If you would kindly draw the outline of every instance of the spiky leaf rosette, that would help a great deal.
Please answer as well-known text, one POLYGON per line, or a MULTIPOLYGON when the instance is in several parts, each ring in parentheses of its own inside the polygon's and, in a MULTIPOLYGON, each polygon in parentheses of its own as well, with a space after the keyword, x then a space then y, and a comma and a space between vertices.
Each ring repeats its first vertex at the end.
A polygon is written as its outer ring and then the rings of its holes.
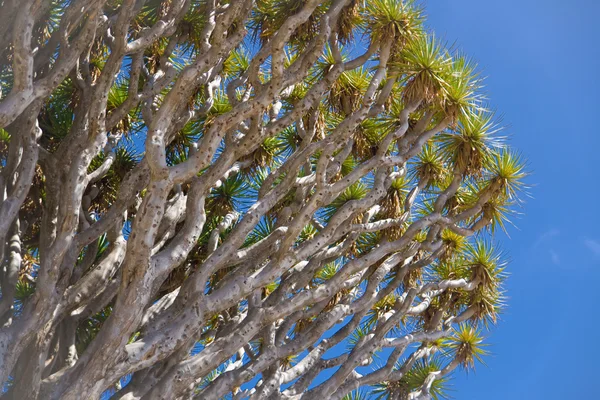
POLYGON ((499 138, 495 137, 497 129, 493 121, 493 115, 481 110, 476 110, 459 118, 459 125, 454 133, 443 134, 438 137, 440 149, 444 155, 451 163, 455 171, 459 171, 467 176, 480 176, 489 164, 492 157, 492 151, 500 145, 499 138))
POLYGON ((364 2, 363 15, 363 23, 365 26, 365 31, 369 33, 372 39, 376 41, 392 41, 395 51, 399 51, 405 46, 407 42, 422 36, 423 10, 413 1, 377 0, 364 2))
POLYGON ((483 342, 483 338, 480 331, 473 327, 466 324, 463 324, 456 329, 453 336, 446 342, 447 352, 465 369, 474 369, 476 361, 483 363, 483 357, 489 353, 485 349, 485 345, 483 342))

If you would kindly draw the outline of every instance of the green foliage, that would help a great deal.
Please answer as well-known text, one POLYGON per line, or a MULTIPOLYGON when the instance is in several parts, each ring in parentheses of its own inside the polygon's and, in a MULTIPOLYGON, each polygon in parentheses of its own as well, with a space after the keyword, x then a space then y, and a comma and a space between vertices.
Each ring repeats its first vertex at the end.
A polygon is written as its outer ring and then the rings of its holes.
POLYGON ((381 42, 388 41, 394 43, 394 47, 399 50, 403 48, 406 43, 422 36, 423 32, 422 24, 424 19, 423 10, 412 0, 407 1, 385 0, 364 1, 364 7, 362 11, 365 31, 375 41, 381 42))
POLYGON ((504 148, 497 151, 492 154, 492 159, 489 166, 489 176, 487 184, 491 191, 492 189, 495 195, 503 199, 514 200, 518 198, 518 194, 525 189, 523 180, 526 176, 524 163, 519 155, 512 152, 508 149, 504 148))
MULTIPOLYGON (((443 367, 443 359, 437 355, 433 357, 416 361, 412 368, 405 373, 399 381, 388 381, 377 384, 372 391, 375 399, 392 399, 397 398, 404 399, 408 398, 409 393, 420 390, 425 382, 426 379, 430 373, 440 371, 443 367)), ((434 400, 446 399, 450 398, 449 393, 449 378, 445 376, 434 381, 430 389, 430 394, 434 400)))
POLYGON ((325 209, 324 214, 328 220, 343 206, 347 203, 354 201, 359 200, 365 197, 368 192, 368 190, 366 186, 360 182, 356 182, 350 186, 346 189, 329 205, 325 209))
POLYGON ((403 98, 406 103, 421 100, 428 102, 432 102, 440 93, 445 85, 447 85, 446 76, 447 69, 452 65, 452 59, 450 55, 440 42, 432 35, 423 35, 409 42, 402 52, 397 67, 398 74, 402 76, 406 83, 403 93, 403 98))
POLYGON ((424 185, 425 188, 438 185, 444 180, 448 172, 443 157, 438 148, 435 144, 427 144, 419 154, 414 162, 411 163, 411 178, 416 180, 424 185))
POLYGON ((274 229, 275 225, 275 221, 270 217, 266 217, 259 222, 248 236, 246 240, 245 246, 249 246, 257 243, 262 240, 266 238, 271 234, 274 229))
POLYGON ((455 133, 444 133, 438 137, 440 151, 454 166, 455 170, 467 176, 480 176, 484 168, 489 165, 492 155, 493 148, 500 146, 499 139, 492 136, 498 131, 493 122, 493 115, 485 111, 475 111, 459 117, 459 125, 455 133))
POLYGON ((224 180, 223 180, 221 185, 213 189, 207 199, 206 206, 214 215, 220 216, 224 216, 234 211, 240 211, 248 204, 249 194, 247 193, 248 189, 248 184, 242 174, 236 174, 224 180))
POLYGON ((106 162, 108 157, 112 157, 112 162, 107 172, 96 184, 100 192, 100 196, 96 196, 92 202, 92 207, 97 211, 102 212, 106 211, 115 200, 121 183, 125 177, 140 161, 140 156, 132 145, 124 145, 116 148, 112 154, 100 153, 91 161, 88 171, 92 172, 99 168, 106 162))
POLYGON ((396 300, 396 296, 392 293, 391 293, 380 300, 374 304, 373 308, 368 312, 365 321, 365 326, 369 327, 369 329, 375 326, 381 317, 388 312, 391 311, 395 304, 396 300))
POLYGON ((463 324, 458 328, 456 329, 454 335, 447 341, 446 345, 448 354, 460 362, 461 366, 465 369, 474 369, 476 361, 483 363, 483 357, 488 354, 483 343, 483 338, 480 332, 475 328, 467 324, 463 324))
POLYGON ((103 325, 109 317, 112 311, 112 306, 107 306, 91 317, 83 321, 77 328, 76 345, 78 353, 82 353, 89 345, 100 331, 103 325))
POLYGON ((348 394, 343 397, 342 400, 366 400, 370 397, 368 397, 368 393, 366 391, 358 390, 354 390, 348 394))
POLYGON ((26 301, 30 296, 34 294, 35 290, 35 286, 28 282, 24 280, 18 280, 16 285, 15 300, 22 302, 26 301))
MULTIPOLYGON (((292 0, 259 0, 251 18, 250 27, 253 37, 264 43, 274 36, 286 20, 291 16, 300 11, 307 1, 304 0, 300 1, 292 0)), ((325 5, 320 5, 307 21, 300 25, 291 35, 291 44, 298 46, 302 46, 311 40, 319 32, 319 22, 320 18, 326 10, 325 5)))

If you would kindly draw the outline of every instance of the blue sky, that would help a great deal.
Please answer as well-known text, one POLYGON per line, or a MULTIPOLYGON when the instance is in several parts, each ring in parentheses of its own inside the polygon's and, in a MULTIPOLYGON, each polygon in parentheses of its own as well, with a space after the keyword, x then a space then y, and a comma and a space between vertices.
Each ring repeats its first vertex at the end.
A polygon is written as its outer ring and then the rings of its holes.
POLYGON ((486 1, 476 0, 425 1, 429 27, 450 43, 454 43, 478 61, 486 80, 486 92, 492 105, 501 116, 512 146, 518 148, 529 161, 531 194, 522 211, 524 215, 515 220, 516 228, 509 228, 510 239, 502 238, 502 246, 510 256, 510 277, 507 283, 508 307, 501 321, 489 338, 493 355, 487 359, 487 367, 480 365, 474 375, 455 375, 453 397, 460 400, 493 399, 561 399, 598 398, 595 382, 600 354, 598 344, 600 291, 595 286, 600 277, 600 220, 596 206, 600 195, 599 162, 600 135, 596 119, 599 115, 600 69, 600 1, 588 0, 555 1, 523 0, 486 1))

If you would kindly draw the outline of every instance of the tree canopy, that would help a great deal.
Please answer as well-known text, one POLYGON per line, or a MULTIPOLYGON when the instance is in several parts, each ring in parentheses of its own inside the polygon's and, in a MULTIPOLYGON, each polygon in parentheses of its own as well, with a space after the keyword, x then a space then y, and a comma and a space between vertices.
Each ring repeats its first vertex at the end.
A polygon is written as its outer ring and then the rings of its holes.
POLYGON ((482 90, 482 78, 474 61, 430 32, 421 3, 403 0, 0 0, 0 379, 3 399, 184 399, 362 399, 446 399, 453 371, 472 369, 488 352, 483 339, 503 308, 506 259, 494 236, 504 229, 521 200, 526 173, 522 157, 508 146, 482 90))

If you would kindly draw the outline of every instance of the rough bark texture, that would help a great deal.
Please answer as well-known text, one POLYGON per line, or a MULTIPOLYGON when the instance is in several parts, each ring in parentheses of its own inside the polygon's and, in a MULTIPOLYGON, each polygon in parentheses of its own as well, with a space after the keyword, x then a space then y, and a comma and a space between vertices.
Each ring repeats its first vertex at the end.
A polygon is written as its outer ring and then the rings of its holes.
POLYGON ((396 0, 235 0, 0 0, 0 285, 0 381, 5 383, 2 399, 94 399, 111 394, 118 399, 249 398, 342 399, 372 390, 394 399, 426 399, 442 395, 447 376, 459 366, 467 368, 484 353, 477 328, 495 320, 502 298, 503 264, 491 247, 491 236, 512 206, 523 175, 519 160, 493 138, 494 126, 477 93, 478 78, 470 62, 444 49, 422 28, 422 12, 413 3, 396 0))

